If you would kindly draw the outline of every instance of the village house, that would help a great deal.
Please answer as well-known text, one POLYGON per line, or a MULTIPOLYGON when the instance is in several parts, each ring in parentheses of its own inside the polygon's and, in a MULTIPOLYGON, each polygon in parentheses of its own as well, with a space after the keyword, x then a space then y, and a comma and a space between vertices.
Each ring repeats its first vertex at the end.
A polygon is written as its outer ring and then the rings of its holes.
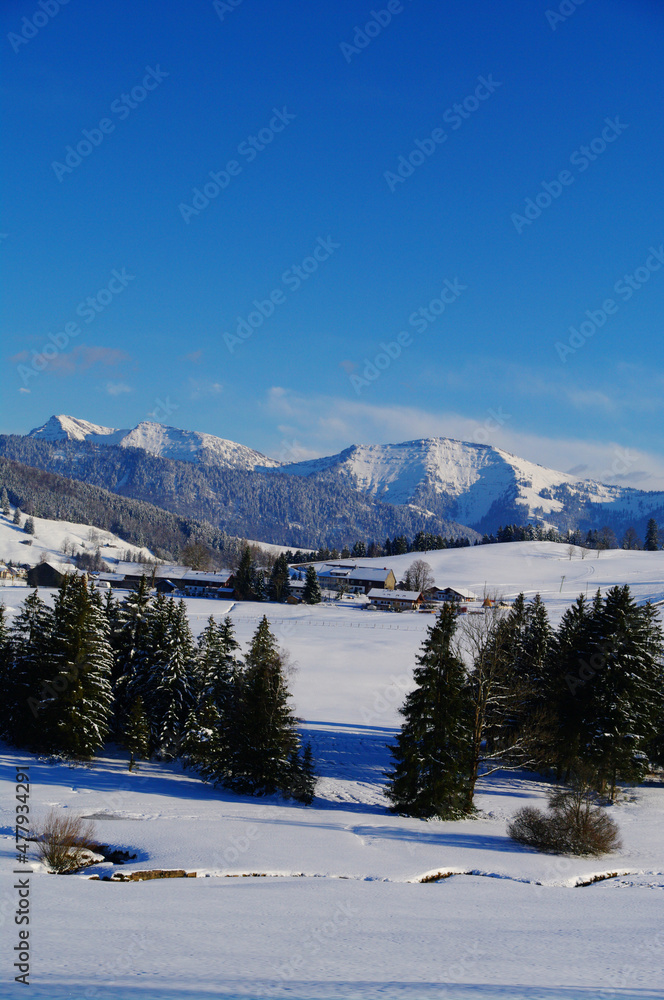
POLYGON ((469 602, 479 600, 478 596, 472 591, 462 588, 453 588, 449 587, 445 588, 432 587, 426 591, 425 596, 427 600, 438 601, 469 602))
POLYGON ((385 567, 369 567, 352 564, 325 563, 317 572, 318 580, 321 587, 330 590, 368 594, 371 589, 388 590, 394 590, 396 586, 396 579, 392 570, 385 567))
POLYGON ((391 590, 375 588, 369 591, 368 597, 371 603, 384 610, 391 609, 400 611, 413 610, 418 610, 419 606, 422 602, 422 594, 418 591, 391 590))

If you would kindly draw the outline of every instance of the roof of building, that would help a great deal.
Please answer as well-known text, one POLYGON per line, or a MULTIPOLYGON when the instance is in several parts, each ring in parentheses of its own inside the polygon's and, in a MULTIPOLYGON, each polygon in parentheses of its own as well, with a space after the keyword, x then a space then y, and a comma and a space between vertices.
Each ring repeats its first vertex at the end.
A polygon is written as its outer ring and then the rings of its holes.
POLYGON ((417 601, 421 596, 421 592, 417 591, 393 590, 386 590, 378 588, 374 588, 369 591, 368 595, 369 599, 382 599, 402 601, 417 601))
POLYGON ((473 600, 477 600, 478 598, 476 594, 472 591, 456 587, 436 588, 436 590, 442 593, 448 592, 458 594, 462 599, 473 600))
POLYGON ((347 565, 327 564, 319 570, 317 574, 319 578, 338 578, 353 581, 385 581, 393 571, 385 567, 366 567, 354 565, 347 565))

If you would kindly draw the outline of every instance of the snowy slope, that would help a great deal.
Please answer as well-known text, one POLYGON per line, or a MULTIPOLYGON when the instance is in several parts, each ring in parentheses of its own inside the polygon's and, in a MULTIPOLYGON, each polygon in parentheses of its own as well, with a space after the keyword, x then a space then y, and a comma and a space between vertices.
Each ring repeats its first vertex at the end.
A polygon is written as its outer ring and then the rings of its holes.
POLYGON ((54 441, 88 441, 95 444, 117 445, 142 449, 151 454, 174 460, 193 462, 205 461, 228 468, 252 470, 257 467, 273 468, 279 466, 279 462, 247 447, 209 434, 181 429, 143 420, 132 430, 120 430, 102 427, 80 419, 64 415, 53 416, 42 427, 32 430, 28 436, 39 440, 54 441))
MULTIPOLYGON (((486 517, 495 505, 520 505, 523 523, 535 517, 541 518, 564 511, 566 497, 582 503, 615 505, 635 493, 642 497, 643 493, 618 487, 608 487, 591 481, 578 479, 517 457, 499 448, 444 438, 430 438, 396 444, 353 446, 336 456, 283 466, 279 472, 307 476, 335 473, 351 478, 359 488, 388 503, 403 504, 421 501, 425 505, 428 495, 447 500, 450 514, 456 521, 475 527, 486 517)), ((660 504, 664 503, 662 494, 654 494, 660 504)))
MULTIPOLYGON (((138 855, 122 869, 183 868, 198 877, 122 885, 89 881, 87 875, 121 870, 107 862, 74 877, 49 876, 32 864, 34 957, 31 995, 42 1000, 198 1000, 207 996, 315 1000, 661 1000, 664 990, 661 913, 664 885, 664 789, 658 780, 625 793, 611 810, 623 837, 623 848, 600 859, 557 857, 518 847, 506 837, 506 822, 519 807, 545 804, 546 782, 525 773, 495 775, 480 782, 476 800, 480 817, 459 822, 426 822, 388 814, 382 788, 400 705, 411 684, 415 657, 430 619, 423 615, 373 614, 330 606, 296 607, 244 603, 230 608, 243 649, 265 612, 281 644, 291 652, 294 666, 289 683, 305 737, 311 740, 321 778, 310 809, 273 798, 252 799, 212 788, 175 766, 151 761, 129 774, 124 753, 110 752, 86 767, 51 764, 27 754, 0 752, 3 782, 0 849, 5 874, 0 897, 0 922, 9 924, 8 945, 14 945, 13 780, 15 763, 30 764, 32 814, 39 817, 52 805, 96 818, 99 839, 138 855), (423 875, 452 873, 440 883, 420 884, 423 875), (613 877, 588 887, 577 887, 600 872, 613 877)), ((586 573, 604 587, 627 580, 640 592, 664 592, 664 553, 603 553, 599 559, 567 558, 566 547, 543 543, 517 543, 428 554, 438 579, 518 583, 526 591, 542 590, 552 611, 557 608, 556 582, 564 569, 572 582, 566 602, 575 597, 586 573)), ((222 601, 186 600, 192 627, 199 633, 210 613, 220 618, 230 609, 222 601)), ((11 974, 11 947, 1 951, 5 982, 11 974)), ((13 611, 23 594, 7 591, 4 598, 13 611)))
POLYGON ((94 553, 99 546, 102 558, 112 566, 119 559, 123 559, 128 551, 140 558, 151 558, 151 553, 125 541, 108 531, 77 523, 34 517, 35 535, 27 535, 23 529, 26 519, 26 515, 21 515, 21 528, 12 523, 13 507, 10 516, 0 515, 0 561, 33 566, 38 564, 44 556, 47 561, 55 565, 72 563, 69 555, 63 552, 66 542, 70 554, 73 543, 77 555, 82 552, 94 553))
POLYGON ((85 420, 64 415, 54 415, 43 425, 30 431, 28 437, 46 441, 82 441, 86 440, 95 443, 114 445, 119 443, 128 431, 104 427, 85 420))
POLYGON ((482 531, 493 532, 501 524, 535 521, 564 530, 580 525, 601 528, 608 522, 621 534, 630 523, 644 524, 649 515, 664 520, 664 494, 584 480, 541 466, 495 447, 439 437, 385 445, 353 445, 338 454, 298 463, 283 464, 243 445, 200 432, 189 431, 145 421, 131 430, 114 430, 62 415, 52 417, 45 425, 30 432, 31 437, 48 441, 71 440, 138 448, 165 458, 231 468, 312 478, 325 483, 339 478, 351 487, 392 505, 402 505, 482 531))

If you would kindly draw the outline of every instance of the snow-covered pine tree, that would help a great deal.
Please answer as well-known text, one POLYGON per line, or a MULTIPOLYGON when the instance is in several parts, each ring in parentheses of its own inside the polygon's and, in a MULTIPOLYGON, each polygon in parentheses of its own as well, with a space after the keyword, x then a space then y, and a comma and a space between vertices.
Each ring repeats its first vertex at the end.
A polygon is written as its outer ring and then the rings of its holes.
POLYGON ((593 641, 592 626, 593 609, 584 596, 580 595, 574 604, 565 611, 551 644, 547 674, 548 678, 548 697, 554 712, 553 738, 549 763, 556 768, 558 781, 563 778, 567 781, 579 759, 581 722, 581 701, 575 697, 577 690, 585 684, 580 674, 590 656, 593 641))
POLYGON ((267 589, 264 570, 260 569, 255 573, 254 582, 254 592, 253 599, 257 602, 263 602, 267 600, 267 589))
POLYGON ((3 734, 12 744, 37 750, 44 748, 43 737, 44 729, 41 714, 44 699, 48 694, 45 684, 52 680, 54 672, 51 653, 51 637, 53 625, 53 614, 34 590, 23 603, 10 628, 10 646, 5 678, 3 683, 2 714, 3 734))
POLYGON ((600 655, 593 665, 592 657, 589 664, 591 676, 577 694, 582 704, 580 756, 583 763, 591 765, 597 772, 599 789, 607 791, 613 801, 617 780, 641 781, 647 770, 649 745, 657 733, 664 702, 664 668, 662 664, 664 640, 657 613, 651 605, 637 606, 626 585, 613 587, 607 592, 597 623, 600 655))
POLYGON ((264 616, 258 626, 245 659, 244 669, 239 679, 237 729, 233 736, 232 758, 226 783, 237 791, 255 794, 271 794, 279 790, 288 796, 293 794, 294 760, 300 753, 300 739, 297 729, 297 720, 289 704, 290 697, 284 672, 284 658, 270 629, 268 619, 264 616))
POLYGON ((199 637, 198 644, 197 674, 198 682, 198 704, 210 700, 215 704, 222 719, 229 714, 232 703, 235 679, 240 667, 235 652, 241 647, 235 636, 232 620, 229 615, 218 625, 211 615, 205 628, 199 637))
POLYGON ((454 609, 449 604, 442 607, 434 624, 429 629, 418 656, 414 676, 416 687, 407 697, 400 711, 405 720, 397 737, 396 746, 390 748, 395 768, 388 774, 389 782, 386 793, 393 812, 423 818, 456 818, 469 811, 472 800, 471 776, 472 754, 472 702, 464 665, 452 646, 457 621, 454 609))
POLYGON ((35 534, 35 525, 34 518, 31 516, 27 517, 23 527, 23 529, 26 534, 33 535, 35 534))
POLYGON ((13 681, 13 660, 10 631, 7 620, 5 605, 0 602, 0 689, 3 693, 3 697, 0 701, 0 736, 7 738, 9 731, 14 725, 12 714, 13 705, 10 706, 8 697, 13 681))
POLYGON ((147 660, 149 651, 151 600, 147 578, 143 574, 136 589, 131 591, 124 602, 115 605, 115 610, 111 622, 111 634, 114 651, 114 669, 113 674, 115 698, 113 728, 115 733, 121 733, 125 727, 130 710, 137 697, 141 696, 145 681, 144 673, 148 668, 147 660))
POLYGON ((2 492, 0 496, 0 510, 5 517, 9 517, 11 512, 9 499, 6 488, 3 486, 2 492))
POLYGON ((506 634, 504 645, 506 657, 503 682, 504 694, 493 738, 496 746, 504 755, 504 762, 513 766, 521 764, 532 767, 538 763, 547 764, 553 738, 554 716, 548 698, 549 654, 553 639, 553 633, 545 606, 538 593, 532 602, 526 603, 521 593, 515 601, 505 621, 506 634))
POLYGON ((56 598, 53 615, 52 649, 55 671, 50 692, 44 700, 43 715, 46 742, 50 750, 73 757, 89 758, 102 747, 108 734, 112 700, 111 680, 113 655, 109 639, 109 626, 104 614, 99 595, 88 589, 86 576, 67 576, 56 598))
POLYGON ((320 586, 317 574, 314 566, 309 566, 306 571, 305 584, 303 590, 303 598, 304 602, 311 605, 316 604, 321 602, 322 598, 320 586))
POLYGON ((184 602, 171 598, 167 601, 157 600, 153 606, 150 621, 151 626, 144 666, 136 692, 142 695, 150 726, 152 743, 161 757, 172 758, 177 756, 186 718, 195 703, 196 685, 195 643, 187 620, 184 602))

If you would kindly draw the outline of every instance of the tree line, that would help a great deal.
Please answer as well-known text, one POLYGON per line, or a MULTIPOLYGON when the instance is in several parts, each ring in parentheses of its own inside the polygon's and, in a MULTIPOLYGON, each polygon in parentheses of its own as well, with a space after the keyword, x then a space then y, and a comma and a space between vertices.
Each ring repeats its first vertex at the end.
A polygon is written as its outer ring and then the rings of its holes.
POLYGON ((589 601, 581 595, 564 614, 557 630, 553 629, 539 595, 528 603, 521 594, 508 611, 496 607, 483 615, 468 616, 460 625, 452 607, 443 607, 421 648, 414 675, 414 687, 400 710, 405 721, 391 750, 394 765, 388 776, 387 795, 395 812, 420 817, 458 818, 473 811, 473 796, 478 776, 506 768, 526 768, 568 782, 579 776, 612 802, 619 782, 641 782, 652 764, 664 765, 664 639, 656 610, 649 604, 637 606, 627 586, 617 586, 589 601))
POLYGON ((285 657, 264 616, 243 658, 229 617, 219 624, 211 616, 197 642, 186 618, 184 602, 150 595, 146 577, 122 604, 88 586, 85 576, 66 575, 51 610, 35 591, 27 597, 10 625, 0 605, 0 679, 4 696, 0 713, 0 734, 14 745, 37 752, 77 759, 91 759, 109 739, 127 748, 131 768, 137 758, 180 759, 207 780, 241 792, 256 794, 280 793, 308 804, 313 798, 315 783, 310 746, 302 746, 287 686, 285 657))

